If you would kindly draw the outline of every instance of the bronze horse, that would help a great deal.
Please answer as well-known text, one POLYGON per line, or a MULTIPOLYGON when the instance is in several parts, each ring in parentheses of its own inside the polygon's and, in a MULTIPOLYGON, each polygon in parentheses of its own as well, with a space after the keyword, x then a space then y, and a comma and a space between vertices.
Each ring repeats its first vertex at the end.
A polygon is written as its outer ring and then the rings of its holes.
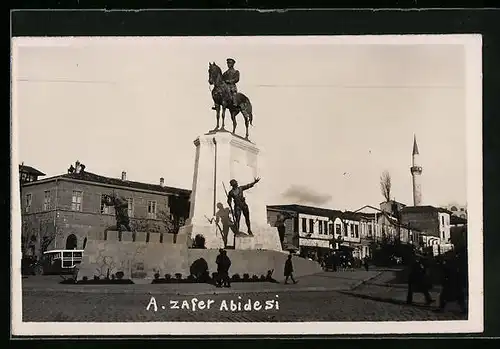
POLYGON ((220 67, 215 63, 209 63, 209 84, 215 86, 212 90, 212 97, 215 105, 217 125, 214 131, 219 130, 220 111, 222 107, 222 125, 221 130, 224 130, 225 122, 225 115, 226 109, 229 109, 233 125, 233 134, 235 133, 237 124, 236 117, 240 112, 244 116, 246 131, 245 137, 247 140, 249 135, 248 130, 249 125, 252 125, 253 118, 252 111, 252 106, 249 99, 243 94, 238 92, 236 95, 237 106, 234 105, 228 85, 224 81, 222 77, 222 71, 220 67))

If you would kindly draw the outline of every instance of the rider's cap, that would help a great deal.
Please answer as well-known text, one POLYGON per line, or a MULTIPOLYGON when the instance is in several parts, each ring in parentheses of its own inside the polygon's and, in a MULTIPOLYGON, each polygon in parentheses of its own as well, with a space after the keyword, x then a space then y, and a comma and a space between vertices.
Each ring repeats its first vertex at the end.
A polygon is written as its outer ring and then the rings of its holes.
POLYGON ((230 181, 230 185, 232 185, 236 184, 236 180, 235 179, 231 179, 230 181))
POLYGON ((227 58, 226 62, 227 61, 228 63, 232 62, 230 63, 235 63, 235 60, 232 58, 227 58))

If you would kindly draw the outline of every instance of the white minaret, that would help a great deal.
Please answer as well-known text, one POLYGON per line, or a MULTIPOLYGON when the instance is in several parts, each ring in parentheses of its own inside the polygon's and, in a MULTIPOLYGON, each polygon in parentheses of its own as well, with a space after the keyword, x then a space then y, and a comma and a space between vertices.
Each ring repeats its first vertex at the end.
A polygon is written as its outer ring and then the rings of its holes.
POLYGON ((415 134, 414 137, 414 141, 412 155, 412 165, 410 169, 412 174, 413 194, 413 206, 420 206, 422 202, 421 181, 422 168, 420 164, 419 154, 418 147, 415 134))

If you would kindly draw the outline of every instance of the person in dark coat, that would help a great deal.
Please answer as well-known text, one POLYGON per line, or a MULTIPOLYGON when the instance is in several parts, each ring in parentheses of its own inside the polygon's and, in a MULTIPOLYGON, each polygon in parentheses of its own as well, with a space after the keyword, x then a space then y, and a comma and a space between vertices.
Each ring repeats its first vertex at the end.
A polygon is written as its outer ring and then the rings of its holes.
POLYGON ((222 286, 227 287, 231 287, 230 283, 229 270, 231 265, 231 261, 229 257, 227 255, 227 251, 223 249, 222 253, 221 262, 222 282, 222 286))
POLYGON ((423 293, 426 301, 426 305, 430 305, 433 301, 432 297, 430 296, 429 291, 430 287, 426 273, 426 268, 424 264, 420 258, 416 258, 415 262, 413 264, 410 268, 410 272, 408 280, 408 285, 407 304, 413 304, 413 293, 417 292, 419 293, 423 293))
POLYGON ((369 271, 369 260, 368 256, 365 256, 363 260, 364 267, 366 271, 369 271))
POLYGON ((293 269, 292 258, 292 254, 289 254, 289 255, 285 263, 284 270, 285 282, 283 283, 287 284, 288 282, 289 277, 295 285, 298 282, 294 279, 293 274, 293 269))
POLYGON ((216 286, 219 287, 225 286, 226 287, 230 287, 229 269, 231 265, 231 262, 228 256, 226 251, 220 248, 219 253, 216 259, 217 269, 217 273, 216 286))
POLYGON ((222 285, 223 271, 222 273, 223 265, 222 259, 223 257, 223 249, 221 249, 219 250, 219 254, 216 258, 217 270, 217 276, 215 281, 216 287, 221 287, 222 285))
POLYGON ((443 261, 442 268, 443 273, 442 278, 442 288, 439 299, 439 306, 438 311, 444 311, 446 304, 452 301, 456 301, 460 307, 461 311, 464 313, 466 312, 465 301, 465 291, 467 282, 463 276, 464 274, 461 264, 460 256, 458 255, 452 260, 447 260, 443 261))

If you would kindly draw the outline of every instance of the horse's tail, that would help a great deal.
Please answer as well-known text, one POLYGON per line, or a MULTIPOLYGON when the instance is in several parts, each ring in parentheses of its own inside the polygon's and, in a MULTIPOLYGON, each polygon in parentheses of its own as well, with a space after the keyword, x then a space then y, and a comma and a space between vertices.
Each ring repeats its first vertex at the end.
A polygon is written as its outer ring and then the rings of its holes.
POLYGON ((248 101, 248 105, 247 103, 248 107, 247 108, 249 117, 249 121, 250 125, 254 126, 253 125, 253 117, 252 106, 249 100, 248 101))
POLYGON ((252 105, 248 97, 244 96, 245 97, 245 101, 244 102, 243 107, 247 116, 249 120, 250 125, 254 126, 253 125, 253 118, 252 105))
POLYGON ((248 97, 241 93, 238 93, 239 104, 239 108, 241 112, 244 116, 246 119, 247 117, 249 122, 253 127, 253 120, 252 105, 248 97))

